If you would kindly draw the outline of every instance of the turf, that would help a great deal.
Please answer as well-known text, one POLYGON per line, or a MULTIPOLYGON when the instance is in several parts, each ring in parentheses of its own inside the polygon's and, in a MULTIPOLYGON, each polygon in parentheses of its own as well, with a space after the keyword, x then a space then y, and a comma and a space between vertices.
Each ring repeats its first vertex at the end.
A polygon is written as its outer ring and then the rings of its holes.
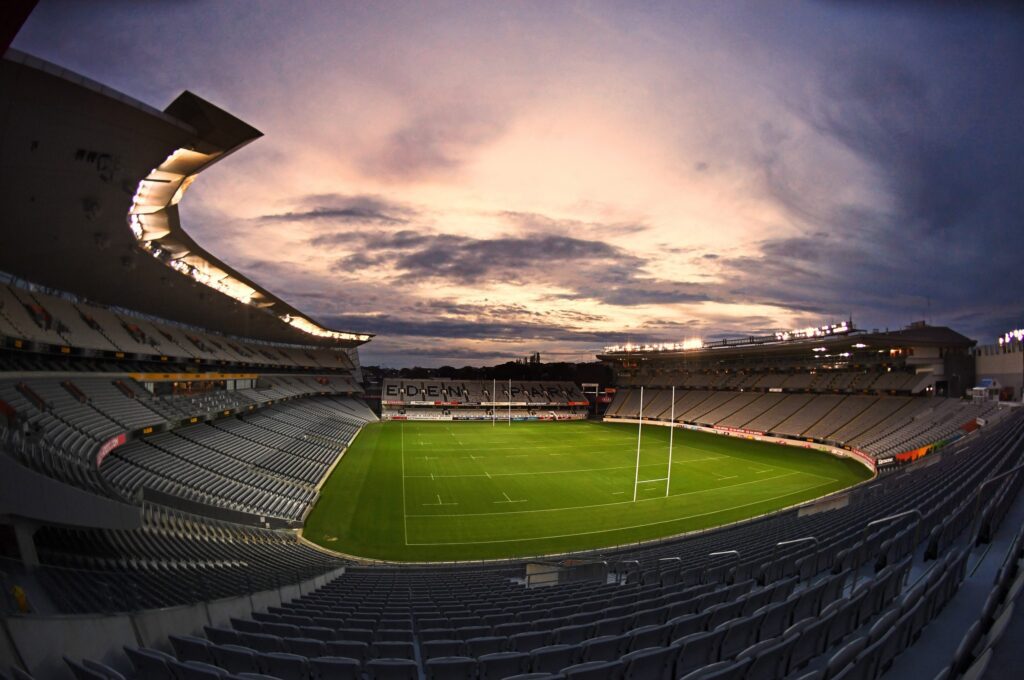
POLYGON ((305 524, 305 538, 348 555, 395 561, 449 561, 531 556, 592 549, 657 538, 723 524, 766 513, 839 490, 871 477, 859 463, 810 450, 677 429, 674 435, 673 468, 668 498, 664 479, 667 470, 669 429, 651 426, 643 429, 637 502, 632 502, 638 437, 636 425, 578 422, 498 422, 385 422, 366 425, 333 472, 305 524))

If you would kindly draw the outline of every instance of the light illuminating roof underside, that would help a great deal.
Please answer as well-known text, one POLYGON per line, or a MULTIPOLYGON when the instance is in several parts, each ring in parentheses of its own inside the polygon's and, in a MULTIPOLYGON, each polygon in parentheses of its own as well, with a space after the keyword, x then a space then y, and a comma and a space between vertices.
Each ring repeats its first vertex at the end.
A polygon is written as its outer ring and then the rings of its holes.
POLYGON ((294 344, 353 347, 368 341, 372 335, 326 328, 203 249, 182 229, 177 206, 198 173, 262 135, 258 130, 188 91, 183 93, 162 112, 79 75, 12 49, 0 62, 0 199, 5 207, 0 239, 0 270, 50 288, 72 292, 91 301, 124 308, 234 336, 294 344))

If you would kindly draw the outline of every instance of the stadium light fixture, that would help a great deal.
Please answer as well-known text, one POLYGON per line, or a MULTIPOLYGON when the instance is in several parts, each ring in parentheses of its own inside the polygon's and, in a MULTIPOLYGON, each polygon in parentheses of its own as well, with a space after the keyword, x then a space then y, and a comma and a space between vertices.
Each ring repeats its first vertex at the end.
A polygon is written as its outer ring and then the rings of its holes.
POLYGON ((1018 342, 1024 342, 1024 329, 1014 329, 1016 330, 1009 331, 1003 334, 999 339, 999 345, 1008 344, 1015 341, 1018 342))
POLYGON ((128 218, 128 226, 141 249, 172 269, 243 304, 264 309, 295 329, 314 337, 347 342, 367 342, 371 335, 329 330, 301 315, 273 310, 275 306, 284 304, 257 290, 199 253, 191 252, 186 240, 176 239, 168 209, 178 204, 201 169, 216 159, 220 153, 206 154, 189 149, 179 148, 173 152, 158 166, 140 181, 133 196, 128 218))

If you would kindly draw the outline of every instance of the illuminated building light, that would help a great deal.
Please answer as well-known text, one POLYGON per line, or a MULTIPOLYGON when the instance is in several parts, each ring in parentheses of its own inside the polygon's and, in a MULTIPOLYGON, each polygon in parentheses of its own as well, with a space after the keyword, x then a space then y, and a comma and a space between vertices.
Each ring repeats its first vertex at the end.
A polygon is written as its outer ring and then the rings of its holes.
POLYGON ((1014 329, 1016 330, 1009 331, 1003 334, 998 340, 1000 345, 1007 344, 1015 341, 1018 342, 1024 342, 1024 329, 1014 329))

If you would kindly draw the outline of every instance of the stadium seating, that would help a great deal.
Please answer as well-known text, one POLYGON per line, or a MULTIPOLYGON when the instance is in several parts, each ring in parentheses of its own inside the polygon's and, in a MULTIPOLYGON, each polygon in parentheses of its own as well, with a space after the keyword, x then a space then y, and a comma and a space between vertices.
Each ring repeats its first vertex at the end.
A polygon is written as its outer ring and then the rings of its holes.
MULTIPOLYGON (((973 402, 956 399, 798 393, 676 390, 675 421, 709 427, 734 428, 793 438, 808 439, 839 446, 850 446, 875 457, 889 456, 943 440, 979 418, 998 419, 1006 411, 993 402, 973 402)), ((636 419, 640 413, 640 389, 633 387, 619 390, 605 413, 606 418, 636 419)), ((668 421, 671 413, 670 390, 651 388, 644 391, 643 415, 645 419, 668 421)))

